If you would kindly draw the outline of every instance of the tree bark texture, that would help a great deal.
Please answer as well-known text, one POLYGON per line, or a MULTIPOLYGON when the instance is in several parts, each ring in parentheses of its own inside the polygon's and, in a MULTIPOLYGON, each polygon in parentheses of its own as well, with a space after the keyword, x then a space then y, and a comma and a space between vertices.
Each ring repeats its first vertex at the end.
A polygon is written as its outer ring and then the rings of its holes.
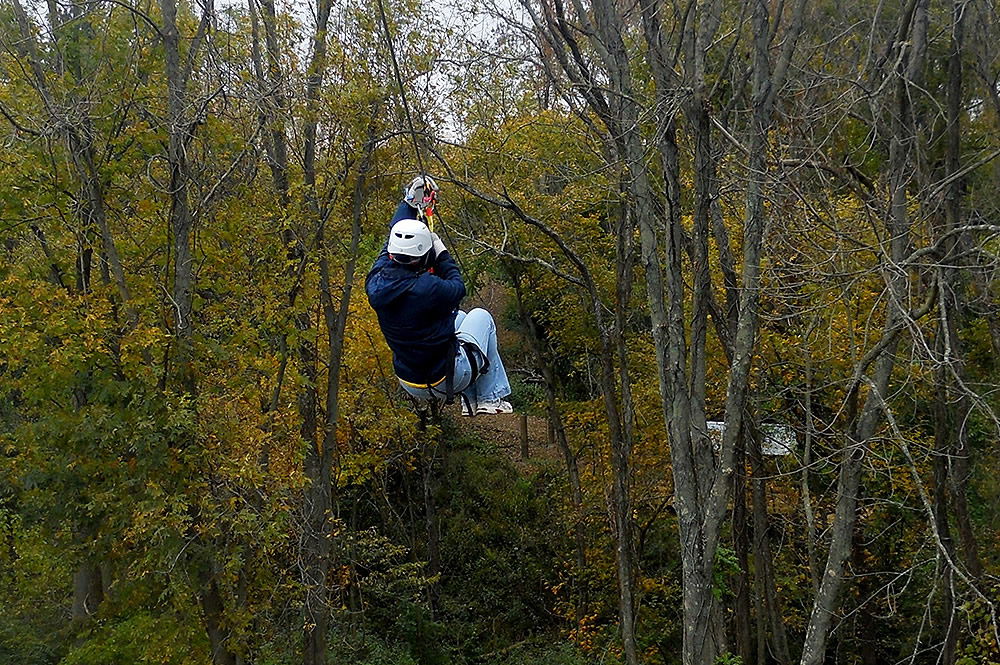
MULTIPOLYGON (((752 468, 753 546, 755 565, 755 579, 758 585, 758 598, 764 612, 758 612, 758 631, 764 633, 769 630, 771 648, 770 652, 774 660, 781 665, 788 665, 791 660, 782 609, 778 598, 774 572, 773 553, 771 542, 771 521, 768 507, 767 484, 768 469, 762 452, 761 441, 762 434, 756 423, 751 421, 748 425, 750 454, 752 468)), ((759 653, 758 662, 763 663, 763 653, 759 653)))
MULTIPOLYGON (((951 433, 955 425, 949 418, 947 387, 948 383, 947 368, 942 365, 937 370, 937 399, 934 410, 935 418, 934 428, 935 440, 932 483, 933 511, 937 534, 942 544, 953 559, 954 550, 948 516, 949 503, 948 498, 948 461, 952 451, 951 433)), ((955 661, 958 632, 954 624, 955 617, 954 610, 953 578, 946 562, 939 566, 939 583, 943 599, 942 610, 944 633, 941 661, 942 665, 954 665, 955 661)), ((937 344, 940 349, 944 344, 939 324, 937 344)))
MULTIPOLYGON (((330 617, 328 578, 331 564, 332 540, 332 454, 328 445, 328 436, 336 433, 329 424, 324 424, 325 435, 321 438, 318 431, 318 375, 316 347, 303 340, 298 351, 300 367, 306 382, 301 389, 299 401, 303 438, 307 445, 304 468, 309 484, 305 492, 305 532, 303 536, 303 547, 305 583, 305 624, 303 634, 303 665, 327 665, 327 635, 330 617)), ((319 95, 326 69, 327 29, 332 3, 328 0, 319 0, 316 9, 316 25, 312 41, 306 93, 307 120, 304 130, 303 178, 306 186, 305 193, 308 208, 315 214, 317 245, 323 244, 324 211, 320 207, 316 190, 317 177, 316 162, 319 95)), ((296 325, 301 331, 312 327, 311 317, 304 313, 296 317, 296 325)), ((331 318, 332 305, 326 305, 327 321, 331 318)), ((307 258, 303 247, 300 261, 302 266, 307 258)), ((333 378, 339 377, 339 361, 334 373, 333 378)), ((283 182, 280 172, 275 182, 283 182)), ((336 390, 334 385, 334 407, 336 390)))
POLYGON ((89 561, 81 564, 74 573, 73 582, 73 598, 71 614, 74 621, 82 621, 94 614, 104 598, 101 568, 99 564, 89 561))
POLYGON ((191 367, 193 322, 192 315, 194 268, 191 243, 192 221, 188 196, 189 178, 186 147, 191 137, 190 128, 191 119, 187 117, 186 75, 182 70, 180 50, 180 36, 177 24, 177 8, 175 0, 160 0, 160 7, 163 18, 162 30, 168 93, 167 102, 168 141, 167 160, 169 165, 170 225, 173 241, 173 257, 174 261, 172 299, 174 331, 177 342, 176 360, 182 385, 189 390, 194 388, 194 375, 191 367))
POLYGON ((939 378, 947 383, 943 396, 947 401, 954 439, 948 454, 949 481, 956 525, 962 547, 963 560, 969 572, 975 577, 982 576, 983 568, 967 505, 968 483, 971 474, 971 450, 968 439, 968 419, 972 411, 972 398, 965 382, 964 353, 956 322, 964 314, 965 302, 961 263, 962 236, 954 233, 962 223, 962 201, 963 179, 957 176, 961 170, 961 133, 963 82, 963 62, 967 2, 956 0, 952 5, 952 30, 948 68, 948 83, 946 105, 947 120, 945 170, 951 181, 945 193, 945 223, 943 232, 951 234, 944 245, 939 278, 941 282, 939 335, 943 344, 941 360, 943 365, 939 378))
POLYGON ((739 438, 736 454, 736 472, 734 476, 732 527, 734 548, 740 569, 737 575, 733 612, 735 625, 734 632, 736 653, 744 663, 753 663, 751 611, 751 582, 750 557, 751 542, 750 533, 750 521, 747 510, 746 437, 744 432, 739 438))
POLYGON ((217 572, 213 566, 206 566, 205 570, 201 573, 199 582, 201 586, 199 597, 208 635, 213 665, 236 665, 236 656, 227 644, 229 635, 225 625, 225 608, 221 592, 216 579, 217 572))

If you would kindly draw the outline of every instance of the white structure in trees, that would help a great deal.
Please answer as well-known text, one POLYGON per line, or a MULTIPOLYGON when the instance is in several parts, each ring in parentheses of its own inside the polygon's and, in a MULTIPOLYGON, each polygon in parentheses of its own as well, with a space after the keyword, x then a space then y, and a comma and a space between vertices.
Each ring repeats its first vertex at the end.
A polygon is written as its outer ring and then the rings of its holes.
MULTIPOLYGON (((782 456, 791 454, 795 448, 797 440, 794 429, 790 426, 785 424, 767 423, 761 425, 762 440, 761 445, 763 456, 782 456)), ((717 452, 721 446, 722 435, 725 429, 725 423, 721 421, 707 421, 709 437, 713 440, 713 447, 717 452)))

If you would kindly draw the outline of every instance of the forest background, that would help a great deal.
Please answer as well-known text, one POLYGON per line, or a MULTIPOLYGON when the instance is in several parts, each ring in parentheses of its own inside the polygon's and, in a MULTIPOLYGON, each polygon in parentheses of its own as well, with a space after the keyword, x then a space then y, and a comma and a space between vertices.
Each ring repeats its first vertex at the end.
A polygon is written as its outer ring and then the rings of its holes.
POLYGON ((988 0, 571 0, 424 6, 412 0, 319 0, 306 4, 157 0, 2 0, 0 15, 0 662, 21 664, 532 663, 572 664, 999 663, 1000 487, 998 468, 1000 32, 997 4, 988 0), (502 436, 454 415, 421 421, 401 395, 360 281, 380 248, 402 186, 422 170, 442 184, 436 228, 459 260, 474 302, 488 300, 499 323, 516 408, 546 429, 523 458, 502 436), (771 435, 784 427, 796 439, 786 455, 769 455, 771 435))

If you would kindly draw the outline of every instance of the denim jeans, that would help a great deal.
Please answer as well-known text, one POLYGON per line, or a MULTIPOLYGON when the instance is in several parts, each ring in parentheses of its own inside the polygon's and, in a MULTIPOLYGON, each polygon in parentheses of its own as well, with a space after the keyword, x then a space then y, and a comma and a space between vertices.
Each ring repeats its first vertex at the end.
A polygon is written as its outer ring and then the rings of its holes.
MULTIPOLYGON (((475 308, 467 314, 461 310, 457 313, 455 324, 457 337, 462 342, 473 344, 481 355, 476 359, 480 372, 478 379, 471 385, 472 368, 464 345, 460 345, 456 356, 453 383, 453 390, 456 395, 462 393, 473 405, 479 402, 496 400, 508 396, 511 392, 509 382, 498 349, 495 323, 489 312, 481 308, 475 308), (481 369, 483 365, 482 358, 488 360, 488 368, 484 373, 481 369)), ((430 388, 417 388, 401 384, 408 393, 420 400, 446 399, 447 386, 442 382, 430 388)))

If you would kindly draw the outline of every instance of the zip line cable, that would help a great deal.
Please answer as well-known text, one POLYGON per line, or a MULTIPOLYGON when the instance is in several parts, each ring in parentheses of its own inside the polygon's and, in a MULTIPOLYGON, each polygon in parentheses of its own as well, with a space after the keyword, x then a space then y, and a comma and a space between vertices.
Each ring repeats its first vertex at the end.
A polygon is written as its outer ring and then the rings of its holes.
POLYGON ((425 172, 416 132, 412 120, 394 48, 392 36, 387 19, 384 7, 383 0, 377 0, 380 18, 383 28, 396 82, 399 89, 399 95, 405 118, 407 122, 418 166, 422 176, 425 172))
MULTIPOLYGON (((379 11, 380 19, 384 32, 387 48, 389 52, 395 79, 398 88, 400 104, 403 108, 419 170, 422 176, 428 175, 424 167, 416 131, 414 127, 404 86, 395 53, 394 44, 391 31, 388 23, 383 0, 377 0, 379 11)), ((447 239, 449 244, 454 244, 447 227, 442 224, 442 229, 447 239)), ((465 275, 465 268, 459 256, 453 253, 461 272, 465 275)), ((433 223, 433 218, 429 216, 427 220, 429 229, 434 232, 433 223)))

